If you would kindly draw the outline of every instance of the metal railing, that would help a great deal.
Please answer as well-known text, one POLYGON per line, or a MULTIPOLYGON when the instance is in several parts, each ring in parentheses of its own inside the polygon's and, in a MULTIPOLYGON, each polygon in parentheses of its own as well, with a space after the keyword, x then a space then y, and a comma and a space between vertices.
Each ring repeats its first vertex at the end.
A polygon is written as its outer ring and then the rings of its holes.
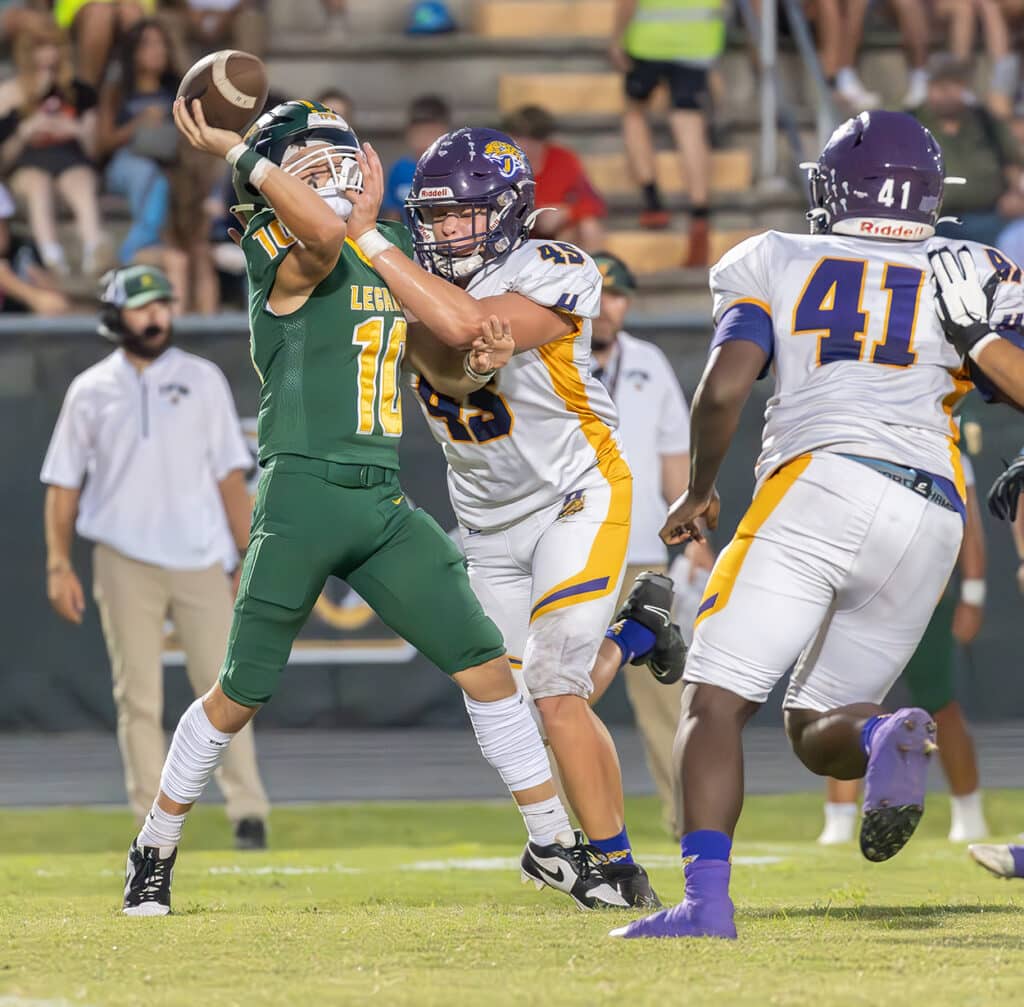
MULTIPOLYGON (((750 0, 737 0, 743 23, 758 57, 760 117, 761 123, 759 165, 759 175, 762 180, 779 178, 778 132, 781 127, 793 154, 789 173, 804 179, 798 168, 799 163, 808 159, 792 102, 783 92, 778 71, 778 8, 775 0, 763 0, 761 16, 757 15, 750 0)), ((818 148, 822 147, 837 123, 836 111, 803 10, 798 0, 781 0, 795 46, 813 83, 815 93, 818 148)))

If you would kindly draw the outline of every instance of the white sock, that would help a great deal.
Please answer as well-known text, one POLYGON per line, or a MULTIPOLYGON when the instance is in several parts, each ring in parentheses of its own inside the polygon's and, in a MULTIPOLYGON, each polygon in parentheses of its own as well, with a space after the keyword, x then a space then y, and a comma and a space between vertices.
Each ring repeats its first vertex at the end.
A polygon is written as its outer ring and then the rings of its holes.
POLYGON ((191 804, 199 798, 219 764, 233 735, 217 730, 207 718, 201 698, 194 701, 182 716, 175 730, 161 776, 161 791, 177 803, 191 804))
POLYGON ((833 820, 845 819, 856 816, 858 811, 858 807, 857 803, 846 803, 826 802, 824 806, 826 822, 833 820))
POLYGON ((62 245, 57 242, 41 242, 39 248, 40 255, 45 265, 64 262, 66 258, 62 245))
POLYGON ((180 841, 186 814, 174 815, 165 811, 155 802, 146 818, 138 835, 137 842, 140 847, 146 846, 157 847, 176 847, 180 841))
POLYGON ((988 832, 982 805, 982 793, 980 789, 960 797, 951 795, 951 838, 956 838, 958 834, 973 838, 984 837, 988 832))
POLYGON ((843 67, 837 70, 836 77, 836 81, 837 89, 841 91, 858 90, 863 90, 863 86, 860 81, 855 69, 851 67, 843 67))
POLYGON ((559 834, 573 831, 564 807, 557 795, 533 804, 519 806, 531 841, 541 845, 551 845, 559 834))
POLYGON ((826 802, 824 806, 824 814, 825 820, 823 829, 818 838, 818 842, 823 845, 839 844, 851 841, 855 830, 858 811, 858 805, 854 803, 838 803, 826 802))
POLYGON ((917 86, 927 86, 929 75, 927 68, 915 68, 910 70, 909 77, 909 85, 908 90, 917 86))

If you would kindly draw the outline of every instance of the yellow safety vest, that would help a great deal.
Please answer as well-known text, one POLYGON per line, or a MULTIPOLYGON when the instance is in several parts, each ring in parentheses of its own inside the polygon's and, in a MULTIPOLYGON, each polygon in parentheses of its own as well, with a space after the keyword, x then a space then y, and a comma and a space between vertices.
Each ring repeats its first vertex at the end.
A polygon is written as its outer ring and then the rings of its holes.
POLYGON ((637 59, 678 62, 708 66, 721 54, 725 44, 725 0, 638 0, 635 15, 626 30, 623 44, 629 55, 637 59))

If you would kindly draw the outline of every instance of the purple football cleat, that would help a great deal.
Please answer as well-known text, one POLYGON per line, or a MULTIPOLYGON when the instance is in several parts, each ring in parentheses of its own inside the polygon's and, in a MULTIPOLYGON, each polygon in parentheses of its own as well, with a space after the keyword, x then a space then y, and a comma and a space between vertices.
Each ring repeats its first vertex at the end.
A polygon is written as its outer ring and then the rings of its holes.
POLYGON ((888 860, 901 850, 915 830, 923 814, 929 759, 936 750, 936 726, 930 715, 922 708, 902 708, 883 720, 874 731, 865 777, 863 815, 860 833, 861 850, 866 859, 876 862, 888 860))
POLYGON ((709 860, 690 863, 685 867, 686 879, 686 893, 683 901, 675 906, 636 920, 626 926, 611 930, 609 936, 627 938, 688 938, 706 937, 736 940, 737 934, 734 922, 734 906, 727 892, 731 867, 728 862, 709 860))

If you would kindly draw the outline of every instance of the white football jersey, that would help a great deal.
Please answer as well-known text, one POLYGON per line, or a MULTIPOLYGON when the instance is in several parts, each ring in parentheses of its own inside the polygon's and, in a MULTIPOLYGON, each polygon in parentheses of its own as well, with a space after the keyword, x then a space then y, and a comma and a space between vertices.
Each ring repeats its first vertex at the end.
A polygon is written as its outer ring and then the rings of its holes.
POLYGON ((591 319, 599 314, 602 278, 593 260, 570 243, 530 239, 505 257, 474 275, 466 290, 478 299, 512 292, 576 318, 576 331, 551 343, 518 354, 498 373, 497 382, 457 403, 436 393, 422 377, 413 374, 412 382, 435 439, 441 444, 449 467, 448 480, 452 503, 461 525, 472 530, 489 531, 507 527, 571 494, 584 474, 597 466, 603 471, 624 468, 617 436, 617 412, 604 386, 589 374, 591 319))
POLYGON ((775 381, 774 393, 767 404, 761 454, 755 467, 758 484, 787 461, 805 453, 821 450, 879 458, 953 480, 963 496, 964 482, 958 447, 959 431, 951 415, 956 402, 973 387, 959 354, 945 338, 935 311, 928 251, 942 246, 969 248, 982 283, 998 272, 1002 280, 997 287, 990 320, 993 328, 1020 327, 1024 311, 1021 270, 997 251, 977 243, 937 237, 915 242, 883 241, 837 235, 799 235, 770 231, 746 240, 724 256, 712 270, 710 278, 716 325, 735 306, 746 304, 747 319, 763 326, 775 381))

